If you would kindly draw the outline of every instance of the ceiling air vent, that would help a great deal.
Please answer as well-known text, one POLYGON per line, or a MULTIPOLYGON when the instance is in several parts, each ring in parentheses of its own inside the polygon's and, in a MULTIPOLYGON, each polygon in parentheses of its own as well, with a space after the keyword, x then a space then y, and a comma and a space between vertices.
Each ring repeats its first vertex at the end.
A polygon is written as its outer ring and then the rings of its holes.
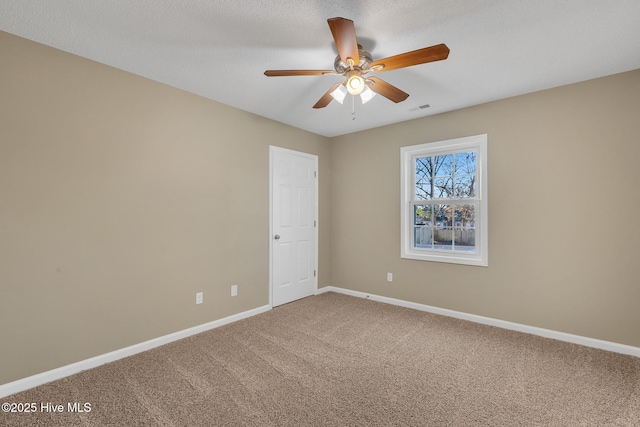
POLYGON ((430 108, 430 106, 429 104, 425 104, 417 107, 411 108, 410 111, 416 111, 425 109, 430 108))

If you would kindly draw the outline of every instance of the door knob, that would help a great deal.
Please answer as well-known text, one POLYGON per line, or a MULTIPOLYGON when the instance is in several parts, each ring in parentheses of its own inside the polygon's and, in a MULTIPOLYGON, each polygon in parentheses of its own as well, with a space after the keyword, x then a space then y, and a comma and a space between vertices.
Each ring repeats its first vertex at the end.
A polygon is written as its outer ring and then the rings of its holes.
POLYGON ((279 240, 280 239, 280 235, 277 235, 277 233, 274 237, 275 240, 279 240))

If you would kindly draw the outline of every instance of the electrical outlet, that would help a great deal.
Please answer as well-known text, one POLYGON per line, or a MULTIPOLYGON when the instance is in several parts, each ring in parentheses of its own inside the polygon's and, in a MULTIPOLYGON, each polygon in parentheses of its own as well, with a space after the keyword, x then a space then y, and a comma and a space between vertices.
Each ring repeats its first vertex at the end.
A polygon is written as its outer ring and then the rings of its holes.
POLYGON ((196 304, 202 304, 203 302, 203 292, 200 292, 196 293, 196 304))
POLYGON ((231 286, 231 296, 234 297, 238 295, 238 285, 235 284, 231 286))
POLYGON ((387 280, 388 282, 392 282, 393 280, 393 274, 390 272, 388 272, 387 275, 387 280))

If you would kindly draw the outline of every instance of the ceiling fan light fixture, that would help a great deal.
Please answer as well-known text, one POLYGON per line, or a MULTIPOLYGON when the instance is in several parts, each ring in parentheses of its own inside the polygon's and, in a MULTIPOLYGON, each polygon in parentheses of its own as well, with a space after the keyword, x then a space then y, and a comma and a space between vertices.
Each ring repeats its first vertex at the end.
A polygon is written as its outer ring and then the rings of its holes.
POLYGON ((365 104, 375 97, 376 93, 367 86, 366 85, 360 94, 362 104, 365 104))
POLYGON ((340 17, 327 19, 338 53, 334 61, 334 70, 267 70, 263 73, 268 77, 285 76, 296 76, 339 75, 345 78, 342 83, 336 83, 326 92, 322 96, 313 107, 315 109, 324 108, 334 99, 342 104, 347 93, 354 95, 360 95, 363 104, 369 101, 377 94, 395 103, 406 101, 409 94, 377 77, 365 77, 369 71, 384 72, 447 59, 450 51, 444 43, 391 56, 374 61, 370 53, 366 51, 357 42, 354 21, 340 17))
POLYGON ((361 75, 356 71, 352 71, 347 74, 346 88, 349 93, 353 95, 358 95, 364 90, 365 86, 365 82, 361 75))
POLYGON ((341 104, 342 104, 347 94, 347 90, 344 85, 340 84, 335 90, 330 93, 330 94, 333 98, 334 99, 341 104))

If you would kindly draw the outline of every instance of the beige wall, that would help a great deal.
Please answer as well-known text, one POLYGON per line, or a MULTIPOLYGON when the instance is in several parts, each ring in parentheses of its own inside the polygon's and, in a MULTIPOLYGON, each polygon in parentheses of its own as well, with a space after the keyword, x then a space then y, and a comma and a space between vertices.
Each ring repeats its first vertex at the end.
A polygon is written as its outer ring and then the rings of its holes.
POLYGON ((640 347, 640 296, 638 251, 640 221, 633 220, 640 208, 636 184, 640 179, 640 70, 328 140, 167 86, 0 32, 0 384, 18 379, 267 304, 268 300, 268 150, 269 144, 318 154, 320 169, 320 224, 319 286, 333 285, 640 347), (399 259, 399 147, 481 133, 489 134, 489 268, 403 260, 399 259), (193 294, 204 290, 206 303, 196 306, 193 294), (237 282, 240 296, 231 299, 228 288, 237 282), (385 282, 387 271, 394 273, 394 283, 385 282))
POLYGON ((0 32, 0 255, 0 384, 9 382, 213 320, 268 304, 268 173, 270 144, 319 155, 320 195, 319 286, 329 284, 329 211, 330 143, 326 138, 295 129, 140 77, 0 32), (204 291, 204 304, 195 306, 195 292, 204 291), (239 284, 239 296, 230 298, 230 285, 239 284))
POLYGON ((335 138, 332 142, 331 231, 332 283, 336 286, 633 346, 640 346, 640 189, 640 70, 630 72, 335 138), (489 213, 489 267, 485 268, 400 259, 399 147, 484 133, 488 133, 489 213), (386 282, 386 272, 394 272, 394 283, 386 282))

